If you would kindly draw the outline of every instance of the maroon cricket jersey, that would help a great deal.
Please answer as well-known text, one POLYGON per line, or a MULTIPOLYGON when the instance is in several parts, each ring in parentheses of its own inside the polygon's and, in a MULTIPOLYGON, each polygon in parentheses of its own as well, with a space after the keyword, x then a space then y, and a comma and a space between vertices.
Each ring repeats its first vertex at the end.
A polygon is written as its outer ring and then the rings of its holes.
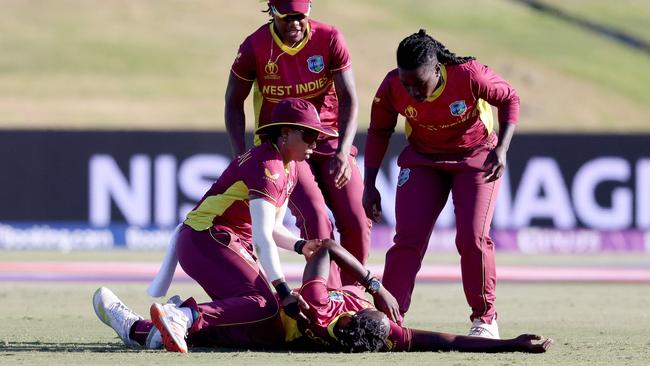
MULTIPOLYGON (((306 316, 311 320, 306 329, 300 329, 301 333, 316 343, 335 349, 339 347, 334 332, 335 323, 343 316, 352 315, 361 310, 374 307, 371 303, 363 299, 362 295, 349 290, 333 289, 328 289, 326 285, 327 281, 322 278, 316 278, 303 284, 299 292, 310 307, 306 312, 306 316)), ((390 320, 390 331, 387 342, 388 351, 404 351, 410 348, 412 336, 412 331, 395 323, 390 320)))
POLYGON ((493 131, 493 121, 490 104, 498 108, 499 122, 517 124, 519 109, 519 99, 513 87, 505 80, 486 66, 476 61, 471 61, 458 65, 441 65, 442 84, 425 100, 420 102, 410 96, 400 81, 397 68, 388 73, 378 89, 372 105, 371 118, 365 150, 365 166, 373 168, 379 167, 400 114, 406 117, 405 133, 409 142, 416 151, 426 154, 463 151, 481 144, 493 131))
MULTIPOLYGON (((275 104, 288 96, 309 100, 318 109, 322 126, 338 130, 338 101, 333 82, 333 74, 349 69, 351 65, 349 53, 344 38, 333 26, 310 19, 306 37, 297 45, 290 47, 284 44, 274 31, 272 23, 265 24, 245 39, 241 45, 231 70, 233 74, 245 81, 254 81, 254 95, 255 127, 263 126, 271 121, 271 113, 275 104)), ((321 134, 320 139, 338 140, 321 134)), ((256 136, 256 144, 260 143, 256 136)))
POLYGON ((293 189, 296 179, 295 163, 291 162, 285 166, 279 151, 273 143, 266 142, 251 149, 233 160, 192 211, 188 213, 185 223, 197 231, 204 231, 213 226, 230 231, 237 235, 243 240, 250 242, 252 238, 251 219, 248 200, 250 196, 257 196, 271 203, 278 208, 286 202, 293 189))

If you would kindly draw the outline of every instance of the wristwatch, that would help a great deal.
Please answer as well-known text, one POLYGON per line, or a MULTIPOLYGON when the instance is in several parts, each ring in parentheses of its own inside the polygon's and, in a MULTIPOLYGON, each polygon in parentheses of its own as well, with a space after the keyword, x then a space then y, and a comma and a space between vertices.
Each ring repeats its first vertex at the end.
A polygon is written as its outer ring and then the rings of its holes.
POLYGON ((371 294, 375 294, 381 289, 382 285, 381 281, 374 277, 372 277, 368 282, 367 286, 366 291, 371 294))

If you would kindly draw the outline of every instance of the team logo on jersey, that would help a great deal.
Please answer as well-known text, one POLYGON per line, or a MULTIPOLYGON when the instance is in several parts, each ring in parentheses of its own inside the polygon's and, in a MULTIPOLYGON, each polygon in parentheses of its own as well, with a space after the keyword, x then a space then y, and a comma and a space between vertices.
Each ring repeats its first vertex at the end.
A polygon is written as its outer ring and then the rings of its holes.
POLYGON ((404 113, 405 116, 410 119, 416 119, 418 115, 418 113, 416 109, 412 105, 408 105, 405 110, 404 113))
POLYGON ((328 296, 331 301, 338 302, 342 302, 344 301, 344 297, 342 293, 337 291, 330 291, 328 294, 328 296))
POLYGON ((265 78, 266 79, 278 79, 281 78, 277 75, 279 70, 278 64, 272 61, 270 59, 265 66, 264 69, 266 73, 265 78))
POLYGON ((274 181, 278 179, 280 174, 278 173, 273 174, 268 168, 265 168, 264 172, 267 179, 274 181))
POLYGON ((316 55, 308 58, 307 61, 308 68, 311 72, 316 73, 320 73, 325 67, 323 57, 320 55, 316 55))
POLYGON ((400 172, 398 177, 398 181, 397 183, 398 187, 401 187, 402 186, 409 180, 410 176, 410 169, 408 168, 402 168, 400 172))
POLYGON ((454 102, 449 105, 450 111, 453 116, 460 116, 464 114, 467 110, 467 108, 466 104, 464 100, 460 100, 454 102))

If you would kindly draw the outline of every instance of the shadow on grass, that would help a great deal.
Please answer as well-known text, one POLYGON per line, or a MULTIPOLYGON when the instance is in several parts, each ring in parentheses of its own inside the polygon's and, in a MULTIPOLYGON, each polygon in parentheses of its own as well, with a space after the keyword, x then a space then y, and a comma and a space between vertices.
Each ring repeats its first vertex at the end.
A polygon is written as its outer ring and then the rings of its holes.
POLYGON ((0 353, 25 352, 50 352, 54 353, 65 352, 90 352, 99 353, 132 352, 137 352, 141 350, 128 348, 121 344, 105 343, 90 343, 60 342, 55 343, 47 342, 37 342, 8 342, 0 343, 0 353))
MULTIPOLYGON (((139 348, 130 348, 118 343, 104 343, 100 342, 88 343, 64 342, 39 342, 0 342, 0 353, 8 354, 26 352, 67 353, 83 352, 88 353, 118 353, 165 352, 162 350, 147 350, 139 348)), ((290 350, 275 350, 271 349, 261 350, 236 349, 230 348, 218 348, 196 347, 190 349, 190 353, 230 353, 249 352, 286 353, 290 350)), ((291 353, 303 353, 308 351, 300 350, 292 350, 291 353)))

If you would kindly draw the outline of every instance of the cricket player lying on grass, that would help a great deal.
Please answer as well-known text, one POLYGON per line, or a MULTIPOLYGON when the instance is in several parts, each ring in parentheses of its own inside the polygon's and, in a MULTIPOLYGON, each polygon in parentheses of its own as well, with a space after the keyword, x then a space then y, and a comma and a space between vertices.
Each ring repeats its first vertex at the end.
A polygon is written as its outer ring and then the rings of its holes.
MULTIPOLYGON (((307 317, 307 321, 298 321, 281 314, 285 330, 285 343, 277 345, 277 349, 300 349, 309 351, 346 352, 409 351, 514 352, 543 353, 553 344, 553 340, 532 334, 524 334, 512 339, 490 339, 414 329, 401 326, 397 304, 392 295, 349 252, 332 240, 324 240, 320 248, 308 259, 303 276, 303 285, 298 291, 304 300, 303 311, 307 317), (359 281, 373 297, 375 302, 385 313, 380 311, 364 298, 358 286, 346 286, 340 289, 326 288, 330 267, 330 260, 334 260, 342 269, 359 281)), ((163 314, 151 314, 160 317, 154 320, 155 326, 142 346, 148 348, 160 348, 163 344, 168 349, 187 349, 184 338, 193 323, 177 309, 177 300, 161 306, 166 310, 163 314), (166 344, 172 342, 181 344, 166 344)), ((135 346, 131 326, 142 318, 129 309, 109 289, 101 288, 94 295, 95 310, 102 321, 113 328, 127 345, 135 346)), ((260 348, 255 345, 241 344, 241 348, 260 348)), ((219 339, 215 339, 213 346, 221 346, 219 339)), ((230 331, 239 331, 236 324, 230 331)))

